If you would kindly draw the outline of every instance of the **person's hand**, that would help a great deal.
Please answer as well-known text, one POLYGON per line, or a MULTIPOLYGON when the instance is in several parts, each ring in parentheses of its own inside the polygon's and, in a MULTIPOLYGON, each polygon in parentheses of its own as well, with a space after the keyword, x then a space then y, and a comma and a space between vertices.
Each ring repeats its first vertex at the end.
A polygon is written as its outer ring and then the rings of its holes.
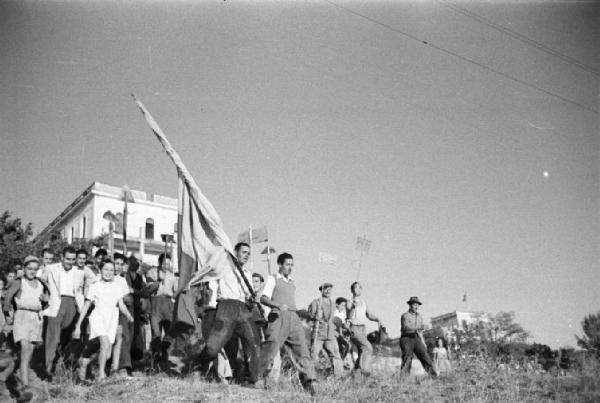
POLYGON ((130 313, 127 317, 127 320, 130 322, 134 322, 134 319, 132 315, 131 317, 130 313))
POLYGON ((6 322, 8 325, 12 325, 13 323, 13 315, 11 314, 8 316, 6 316, 6 322))
POLYGON ((73 331, 72 336, 73 339, 80 339, 81 333, 81 331, 79 327, 75 327, 77 328, 73 331))
POLYGON ((285 304, 283 304, 279 306, 279 310, 282 311, 286 311, 290 308, 285 304))
POLYGON ((41 294, 39 298, 42 303, 46 303, 49 302, 49 295, 45 294, 41 294))

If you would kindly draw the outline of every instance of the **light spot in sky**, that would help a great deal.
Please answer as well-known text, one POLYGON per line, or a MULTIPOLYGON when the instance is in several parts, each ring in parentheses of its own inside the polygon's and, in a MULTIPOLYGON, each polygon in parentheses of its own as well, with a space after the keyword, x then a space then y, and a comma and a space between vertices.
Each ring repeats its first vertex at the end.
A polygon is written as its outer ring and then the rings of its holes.
POLYGON ((543 174, 544 178, 548 178, 549 176, 549 172, 547 171, 543 171, 543 174))

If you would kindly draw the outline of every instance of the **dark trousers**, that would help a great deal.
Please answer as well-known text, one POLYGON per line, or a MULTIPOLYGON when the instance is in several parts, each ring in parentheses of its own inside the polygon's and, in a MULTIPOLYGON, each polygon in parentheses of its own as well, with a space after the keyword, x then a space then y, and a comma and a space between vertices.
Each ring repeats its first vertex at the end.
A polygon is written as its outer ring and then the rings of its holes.
POLYGON ((150 321, 152 337, 150 346, 154 357, 166 359, 166 353, 169 346, 168 333, 172 320, 174 308, 174 304, 170 296, 153 296, 151 299, 151 314, 150 321), (161 337, 164 329, 165 338, 161 337))
POLYGON ((61 344, 61 340, 68 341, 76 323, 77 315, 77 308, 75 298, 71 297, 62 296, 60 306, 56 317, 47 317, 47 321, 45 343, 45 362, 47 371, 51 373, 58 348, 61 344))
POLYGON ((418 335, 414 334, 415 335, 402 335, 400 339, 400 345, 402 352, 402 362, 401 371, 406 374, 410 373, 411 365, 414 353, 421 363, 427 373, 434 373, 433 370, 432 361, 427 352, 426 346, 423 343, 418 335))
POLYGON ((248 357, 248 365, 250 374, 248 380, 251 382, 257 382, 260 368, 260 357, 259 353, 260 347, 257 343, 252 312, 245 303, 237 300, 221 300, 218 303, 213 322, 211 327, 204 324, 204 317, 203 320, 202 329, 206 344, 200 355, 199 360, 202 366, 206 366, 219 355, 218 354, 233 337, 238 337, 241 339, 243 348, 248 357))
MULTIPOLYGON (((119 312, 119 323, 122 328, 122 342, 119 360, 119 369, 132 369, 131 356, 131 351, 134 338, 134 322, 129 322, 123 314, 119 312)), ((134 310, 132 306, 126 305, 127 308, 130 314, 133 316, 134 310)))

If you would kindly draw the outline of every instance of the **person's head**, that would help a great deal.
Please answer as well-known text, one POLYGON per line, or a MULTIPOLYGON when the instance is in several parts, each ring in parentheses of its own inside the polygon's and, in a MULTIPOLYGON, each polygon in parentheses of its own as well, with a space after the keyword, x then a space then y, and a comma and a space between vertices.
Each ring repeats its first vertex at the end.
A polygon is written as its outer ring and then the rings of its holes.
POLYGON ((113 280, 115 276, 115 268, 114 263, 109 259, 103 260, 105 261, 100 262, 99 266, 101 277, 103 281, 109 281, 107 282, 113 281, 113 280))
POLYGON ((290 275, 293 268, 294 263, 293 262, 293 256, 289 253, 285 252, 281 254, 280 254, 277 259, 277 263, 279 267, 279 273, 285 277, 287 277, 290 275))
POLYGON ((436 340, 436 346, 441 348, 442 347, 446 347, 446 342, 444 338, 442 337, 438 337, 436 340))
POLYGON ((107 258, 108 254, 109 253, 105 250, 107 249, 99 248, 94 255, 94 260, 95 258, 96 265, 99 265, 103 260, 107 258))
POLYGON ((414 296, 407 301, 407 303, 409 306, 409 311, 414 313, 418 312, 418 310, 421 304, 422 304, 419 299, 418 297, 414 296))
POLYGON ((15 267, 11 267, 7 269, 6 274, 7 286, 10 286, 14 281, 16 278, 16 270, 13 268, 15 267))
POLYGON ((360 283, 359 282, 355 282, 351 284, 350 289, 353 296, 360 296, 362 293, 362 287, 360 283))
POLYGON ((116 252, 118 253, 114 253, 113 261, 116 275, 120 275, 123 272, 124 268, 124 263, 126 259, 124 255, 120 253, 116 252))
POLYGON ((132 256, 128 259, 128 263, 129 265, 128 270, 131 272, 137 272, 140 266, 140 263, 138 259, 137 259, 133 256, 132 256))
POLYGON ((347 302, 346 298, 342 297, 338 297, 335 301, 337 309, 340 311, 345 310, 347 306, 347 302))
POLYGON ((76 253, 76 266, 82 270, 88 257, 88 252, 84 249, 78 249, 76 253))
POLYGON ((241 265, 245 265, 249 259, 251 253, 250 246, 250 245, 244 242, 240 242, 235 245, 234 249, 236 256, 236 258, 241 265))
POLYGON ((162 270, 163 271, 171 271, 171 258, 170 254, 161 253, 159 256, 158 261, 158 269, 162 270))
POLYGON ((252 279, 253 291, 257 293, 261 291, 264 283, 264 278, 261 274, 257 273, 253 273, 252 275, 252 279))
POLYGON ((40 266, 40 261, 37 257, 33 256, 29 256, 24 259, 24 272, 23 276, 27 279, 29 280, 33 280, 36 276, 38 270, 40 266))
POLYGON ((70 270, 75 262, 76 258, 76 249, 72 246, 67 246, 63 249, 62 258, 62 263, 63 267, 67 270, 70 270))
POLYGON ((44 248, 41 253, 42 258, 42 262, 44 266, 49 265, 53 263, 54 255, 54 254, 51 249, 47 248, 44 248))
POLYGON ((333 285, 330 283, 324 283, 319 287, 319 291, 321 292, 322 297, 327 298, 329 298, 330 297, 333 285))

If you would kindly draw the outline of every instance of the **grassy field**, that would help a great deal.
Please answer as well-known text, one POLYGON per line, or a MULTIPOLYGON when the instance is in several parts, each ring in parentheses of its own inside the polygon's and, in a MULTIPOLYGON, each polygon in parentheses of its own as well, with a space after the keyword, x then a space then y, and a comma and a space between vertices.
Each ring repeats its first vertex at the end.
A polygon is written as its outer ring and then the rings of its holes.
POLYGON ((35 388, 35 401, 66 402, 96 401, 101 402, 164 402, 177 401, 216 402, 307 402, 311 401, 334 402, 397 402, 401 401, 454 402, 502 402, 521 401, 530 402, 551 401, 600 402, 600 365, 594 361, 588 362, 580 369, 561 374, 556 372, 540 373, 513 369, 499 370, 496 364, 478 360, 459 362, 452 373, 435 379, 415 376, 401 377, 392 365, 382 365, 369 377, 347 377, 340 380, 322 379, 315 385, 317 396, 312 398, 302 390, 294 373, 284 376, 268 390, 254 389, 239 386, 207 382, 191 375, 183 378, 169 377, 163 374, 109 380, 89 386, 76 385, 70 378, 65 376, 52 383, 38 382, 35 388))

